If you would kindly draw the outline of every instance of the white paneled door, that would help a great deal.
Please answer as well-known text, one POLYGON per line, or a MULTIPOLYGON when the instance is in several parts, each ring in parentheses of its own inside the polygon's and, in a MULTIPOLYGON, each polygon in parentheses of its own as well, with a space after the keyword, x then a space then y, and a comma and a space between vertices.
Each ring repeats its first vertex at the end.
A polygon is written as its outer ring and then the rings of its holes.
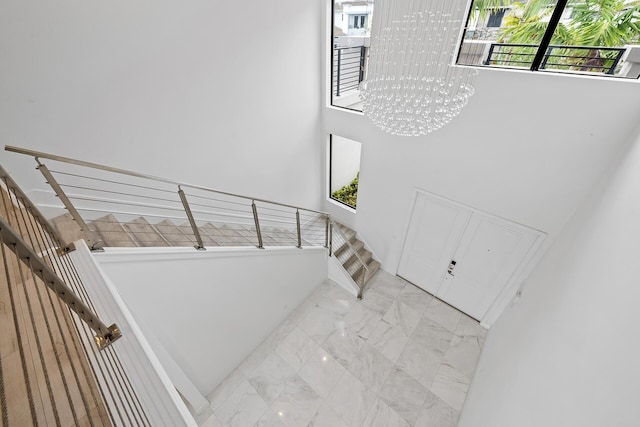
POLYGON ((399 267, 398 275, 419 286, 432 294, 437 294, 447 267, 471 215, 469 211, 444 199, 430 197, 423 193, 418 193, 413 210, 399 267))
POLYGON ((398 270, 399 275, 474 318, 481 320, 505 286, 519 269, 531 258, 533 245, 540 236, 539 232, 520 225, 464 206, 424 192, 418 192, 416 198, 398 270))

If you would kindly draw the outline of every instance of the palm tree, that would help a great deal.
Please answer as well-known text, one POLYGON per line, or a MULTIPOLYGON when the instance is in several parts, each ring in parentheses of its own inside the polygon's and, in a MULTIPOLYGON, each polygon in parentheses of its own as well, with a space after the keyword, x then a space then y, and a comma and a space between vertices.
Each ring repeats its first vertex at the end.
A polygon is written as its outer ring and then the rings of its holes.
MULTIPOLYGON (((570 0, 566 8, 573 10, 570 19, 558 25, 551 43, 555 44, 585 46, 618 47, 625 44, 637 42, 640 34, 640 0, 570 0)), ((505 24, 501 31, 500 35, 503 42, 512 43, 534 43, 539 41, 546 30, 548 18, 552 13, 556 0, 530 0, 525 3, 515 2, 505 20, 505 24)), ((483 0, 488 3, 493 0, 483 0)))
MULTIPOLYGON (((611 58, 615 53, 602 50, 598 47, 621 47, 626 44, 638 43, 640 35, 640 0, 569 0, 566 10, 571 10, 570 19, 559 22, 551 41, 551 45, 595 47, 591 49, 562 49, 554 52, 554 64, 561 68, 577 68, 583 71, 604 71, 614 62, 611 58)), ((513 2, 498 35, 500 43, 538 45, 547 29, 549 18, 556 4, 556 0, 529 0, 524 2, 513 2)), ((511 64, 526 63, 532 60, 535 48, 513 47, 506 50, 502 59, 508 58, 511 64)), ((503 4, 500 0, 476 0, 473 5, 481 16, 503 4)))

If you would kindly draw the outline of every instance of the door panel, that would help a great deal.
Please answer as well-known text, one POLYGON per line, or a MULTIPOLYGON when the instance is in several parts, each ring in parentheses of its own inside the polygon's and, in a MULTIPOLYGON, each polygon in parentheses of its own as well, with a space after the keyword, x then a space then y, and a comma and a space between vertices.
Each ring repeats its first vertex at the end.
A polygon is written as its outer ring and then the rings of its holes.
POLYGON ((516 270, 524 260, 537 237, 532 231, 513 223, 501 219, 474 212, 453 257, 457 264, 451 274, 447 274, 437 296, 462 311, 477 319, 481 319, 516 270))
POLYGON ((436 295, 450 258, 454 251, 471 213, 460 206, 422 193, 418 193, 412 214, 398 270, 398 275, 431 293, 436 295))

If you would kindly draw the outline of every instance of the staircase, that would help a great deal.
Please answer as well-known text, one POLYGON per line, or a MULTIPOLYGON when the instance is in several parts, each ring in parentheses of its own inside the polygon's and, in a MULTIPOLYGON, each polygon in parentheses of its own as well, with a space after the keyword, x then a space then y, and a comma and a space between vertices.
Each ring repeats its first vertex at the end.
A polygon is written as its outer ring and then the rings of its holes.
POLYGON ((334 222, 333 242, 334 246, 333 254, 339 261, 343 267, 348 273, 359 288, 358 294, 358 298, 362 298, 362 292, 369 280, 373 277, 380 267, 380 263, 374 259, 371 252, 365 248, 364 243, 358 239, 355 231, 342 224, 334 222))
MULTIPOLYGON (((91 234, 91 241, 97 243, 95 247, 192 247, 197 245, 191 226, 188 222, 177 224, 167 218, 153 224, 141 216, 127 222, 119 221, 114 215, 110 214, 91 221, 86 221, 91 234)), ((237 224, 229 224, 215 225, 209 222, 199 226, 200 235, 205 246, 257 246, 258 242, 255 227, 237 224)), ((297 246, 297 236, 295 232, 289 230, 272 227, 261 227, 263 241, 265 246, 297 246)), ((52 222, 62 235, 73 241, 84 236, 78 233, 79 228, 69 213, 56 218, 52 222)))

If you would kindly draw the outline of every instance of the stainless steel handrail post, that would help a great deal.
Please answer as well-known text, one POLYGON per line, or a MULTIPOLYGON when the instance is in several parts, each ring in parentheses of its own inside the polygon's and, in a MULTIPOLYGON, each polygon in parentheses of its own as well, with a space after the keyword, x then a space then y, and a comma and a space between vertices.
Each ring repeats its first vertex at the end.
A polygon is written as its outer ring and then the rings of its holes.
POLYGON ((184 192, 180 186, 178 186, 178 193, 182 203, 189 222, 191 226, 192 230, 198 244, 194 246, 197 250, 205 250, 202 239, 197 226, 196 222, 189 205, 184 192))
POLYGON ((260 249, 264 249, 261 231, 259 221, 257 209, 255 202, 253 199, 252 204, 252 208, 254 219, 258 241, 258 248, 260 249))
POLYGON ((31 201, 21 189, 5 169, 0 164, 0 176, 5 182, 9 193, 13 192, 17 199, 24 205, 26 209, 31 211, 31 214, 44 229, 48 233, 56 240, 56 242, 64 246, 62 249, 65 253, 74 250, 75 248, 71 242, 66 242, 56 228, 52 226, 46 218, 40 211, 31 201))
POLYGON ((88 226, 83 219, 52 174, 46 166, 40 162, 36 156, 36 158, 38 165, 37 169, 42 173, 48 183, 52 188, 71 216, 81 229, 87 240, 88 246, 92 249, 96 249, 95 245, 99 242, 92 241, 92 234, 88 226))
MULTIPOLYGON (((330 232, 331 228, 330 224, 331 220, 329 215, 326 215, 325 226, 325 248, 330 248, 330 232)), ((331 256, 331 252, 330 250, 330 254, 331 256)))
POLYGON ((0 234, 5 245, 16 254, 16 256, 21 262, 30 263, 33 267, 33 271, 43 282, 48 287, 66 304, 68 308, 78 315, 97 335, 94 337, 97 345, 101 349, 105 348, 117 339, 121 337, 121 333, 119 329, 115 324, 108 326, 99 319, 95 313, 81 300, 74 293, 54 271, 50 266, 46 264, 2 218, 0 218, 0 234))
POLYGON ((302 248, 301 229, 300 218, 300 214, 298 208, 296 211, 296 216, 297 236, 297 246, 298 248, 302 248))
POLYGON ((330 221, 329 224, 328 236, 327 238, 329 242, 328 241, 329 256, 331 257, 333 254, 332 250, 333 240, 333 225, 330 221))

